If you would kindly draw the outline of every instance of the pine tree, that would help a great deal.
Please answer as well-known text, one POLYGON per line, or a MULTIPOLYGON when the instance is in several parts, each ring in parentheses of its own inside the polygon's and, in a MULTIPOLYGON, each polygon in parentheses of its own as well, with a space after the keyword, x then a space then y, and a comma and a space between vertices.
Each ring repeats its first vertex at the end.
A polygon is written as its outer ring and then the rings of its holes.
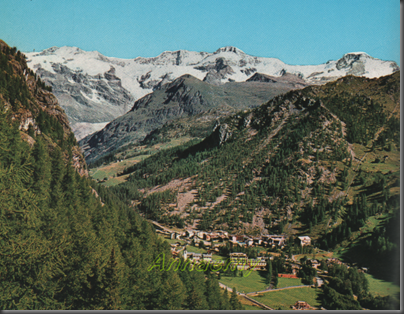
POLYGON ((204 296, 200 294, 196 288, 192 285, 191 289, 188 293, 188 294, 186 302, 187 308, 190 310, 202 310, 207 309, 203 307, 204 302, 204 296))
POLYGON ((226 289, 224 289, 224 291, 222 295, 222 307, 221 305, 222 310, 231 310, 230 300, 229 299, 228 290, 226 289))
POLYGON ((242 308, 242 306, 239 300, 238 300, 236 288, 234 286, 231 294, 229 304, 230 302, 230 308, 233 310, 241 310, 242 308))
POLYGON ((268 259, 267 268, 267 270, 265 282, 268 286, 271 282, 272 274, 272 263, 270 259, 268 259))
POLYGON ((221 300, 221 295, 219 286, 217 280, 210 275, 209 275, 207 280, 206 281, 206 288, 205 292, 206 298, 209 308, 210 309, 222 309, 221 300))
POLYGON ((277 271, 274 275, 274 278, 273 283, 275 288, 277 288, 278 282, 278 275, 277 271))
POLYGON ((120 292, 121 288, 120 284, 122 279, 121 276, 121 272, 118 267, 118 263, 116 259, 114 246, 111 251, 110 258, 107 266, 105 272, 105 283, 104 285, 107 293, 104 300, 105 304, 104 310, 105 309, 117 310, 121 309, 121 301, 120 292))

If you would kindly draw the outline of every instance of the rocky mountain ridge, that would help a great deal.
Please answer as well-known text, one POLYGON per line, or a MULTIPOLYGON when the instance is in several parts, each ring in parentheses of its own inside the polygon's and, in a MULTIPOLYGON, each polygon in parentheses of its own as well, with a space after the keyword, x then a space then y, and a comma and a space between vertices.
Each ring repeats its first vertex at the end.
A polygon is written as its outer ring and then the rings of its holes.
POLYGON ((395 62, 379 60, 361 52, 345 54, 341 59, 329 61, 319 65, 289 65, 276 58, 257 57, 249 55, 235 47, 228 46, 219 49, 213 53, 182 50, 162 52, 159 56, 150 58, 138 57, 134 59, 125 59, 106 57, 96 51, 87 52, 75 47, 53 47, 38 53, 34 52, 27 53, 29 66, 37 72, 43 80, 52 86, 61 105, 65 109, 76 135, 80 138, 91 132, 102 128, 106 123, 128 111, 133 100, 139 99, 166 84, 185 74, 189 74, 210 84, 219 85, 228 82, 243 82, 252 78, 254 74, 259 73, 276 77, 282 77, 285 73, 297 75, 307 84, 323 84, 349 74, 373 78, 393 73, 399 69, 395 62))
MULTIPOLYGON (((180 77, 175 80, 160 87, 153 92, 136 101, 131 110, 124 115, 113 120, 101 130, 84 138, 79 142, 89 163, 112 151, 129 143, 138 143, 151 133, 166 124, 182 118, 204 115, 204 120, 205 127, 212 128, 216 120, 222 117, 227 116, 240 110, 256 107, 277 95, 305 86, 304 81, 297 84, 285 79, 276 81, 264 82, 255 81, 247 82, 230 82, 219 85, 213 85, 187 74, 180 77)), ((289 79, 299 81, 298 77, 290 75, 289 79)))

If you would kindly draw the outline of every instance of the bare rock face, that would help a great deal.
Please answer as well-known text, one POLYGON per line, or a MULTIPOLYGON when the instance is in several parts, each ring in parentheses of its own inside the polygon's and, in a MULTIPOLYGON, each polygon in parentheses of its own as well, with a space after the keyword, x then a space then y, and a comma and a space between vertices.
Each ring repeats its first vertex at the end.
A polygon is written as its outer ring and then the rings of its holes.
POLYGON ((72 156, 73 166, 80 175, 88 177, 88 171, 86 165, 85 167, 86 163, 84 157, 79 146, 74 146, 72 149, 72 156))
POLYGON ((225 123, 223 124, 219 124, 221 123, 217 122, 213 129, 212 138, 212 144, 215 146, 220 146, 231 138, 232 134, 230 130, 229 125, 225 123))
POLYGON ((298 75, 289 73, 284 70, 281 71, 281 76, 277 77, 268 75, 261 73, 256 73, 250 77, 247 81, 248 82, 263 82, 275 84, 280 85, 284 84, 291 85, 292 83, 295 88, 303 88, 309 85, 307 82, 298 75))
POLYGON ((209 64, 205 66, 196 67, 196 69, 200 70, 204 72, 206 71, 208 72, 204 78, 203 81, 207 82, 207 83, 215 85, 219 85, 222 84, 222 80, 227 78, 230 75, 235 73, 231 66, 227 64, 226 60, 223 58, 218 58, 215 60, 215 64, 209 64))
POLYGON ((278 79, 272 76, 267 75, 260 73, 255 73, 254 75, 247 80, 248 81, 253 82, 251 81, 267 82, 276 83, 278 79))
POLYGON ((371 57, 366 54, 362 53, 358 54, 350 53, 352 54, 348 54, 344 55, 341 59, 340 58, 336 64, 336 68, 339 70, 343 69, 344 68, 348 68, 353 64, 354 64, 360 60, 361 60, 362 57, 369 58, 371 57))
POLYGON ((347 74, 349 74, 359 76, 364 74, 365 72, 365 65, 364 63, 366 58, 372 58, 366 54, 362 53, 360 54, 347 54, 337 62, 336 67, 339 70, 344 69, 348 69, 347 74))

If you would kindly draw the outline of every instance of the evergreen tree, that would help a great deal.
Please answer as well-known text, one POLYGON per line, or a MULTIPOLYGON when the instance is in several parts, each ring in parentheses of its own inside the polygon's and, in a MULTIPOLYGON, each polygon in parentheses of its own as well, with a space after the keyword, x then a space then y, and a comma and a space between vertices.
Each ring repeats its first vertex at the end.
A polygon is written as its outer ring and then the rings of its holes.
POLYGON ((222 295, 222 309, 225 310, 230 310, 232 309, 230 303, 228 292, 227 288, 226 290, 225 288, 224 291, 222 295))
POLYGON ((265 282, 268 286, 271 282, 272 274, 272 263, 270 259, 268 259, 267 266, 267 271, 265 279, 265 282))
POLYGON ((238 300, 236 288, 234 286, 231 294, 229 304, 230 302, 230 308, 233 310, 241 310, 242 308, 242 306, 239 300, 238 300))
POLYGON ((209 309, 222 309, 222 303, 220 289, 216 279, 211 275, 209 275, 207 280, 206 281, 206 288, 205 292, 207 303, 208 303, 209 309))

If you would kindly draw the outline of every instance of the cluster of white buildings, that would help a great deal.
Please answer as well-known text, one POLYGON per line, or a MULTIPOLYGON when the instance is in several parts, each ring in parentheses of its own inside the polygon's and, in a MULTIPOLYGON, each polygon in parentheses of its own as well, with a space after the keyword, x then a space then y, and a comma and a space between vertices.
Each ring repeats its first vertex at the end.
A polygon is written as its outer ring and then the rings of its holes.
MULTIPOLYGON (((287 239, 285 235, 262 235, 253 237, 244 235, 232 235, 225 231, 219 230, 211 232, 187 229, 187 230, 179 232, 172 232, 157 230, 159 232, 164 234, 172 239, 175 239, 185 241, 187 244, 191 244, 197 247, 204 245, 204 247, 218 250, 219 247, 228 243, 233 247, 253 247, 257 246, 270 247, 278 247, 282 249, 285 246, 287 239)), ((298 236, 299 242, 302 247, 311 245, 311 238, 307 236, 298 236)))

